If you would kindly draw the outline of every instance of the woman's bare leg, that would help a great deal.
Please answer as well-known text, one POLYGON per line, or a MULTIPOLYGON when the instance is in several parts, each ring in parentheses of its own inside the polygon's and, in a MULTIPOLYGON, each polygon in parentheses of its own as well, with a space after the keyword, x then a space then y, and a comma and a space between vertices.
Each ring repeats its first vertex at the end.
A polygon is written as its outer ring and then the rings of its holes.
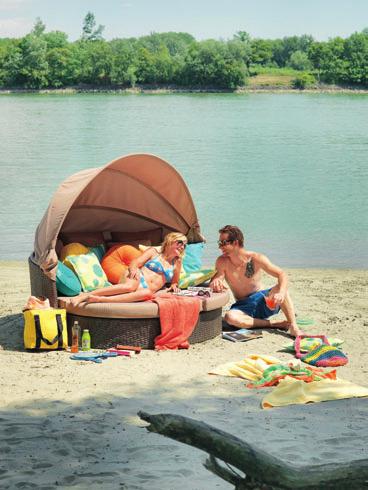
POLYGON ((137 302, 152 299, 153 295, 150 289, 145 288, 143 289, 139 289, 133 292, 129 292, 121 294, 110 296, 101 296, 90 294, 85 301, 87 303, 118 303, 137 302))
POLYGON ((106 297, 114 296, 128 293, 136 291, 139 285, 139 281, 136 279, 126 279, 125 283, 113 285, 98 289, 92 292, 82 293, 74 297, 71 301, 71 306, 77 306, 84 302, 88 302, 91 296, 106 297))

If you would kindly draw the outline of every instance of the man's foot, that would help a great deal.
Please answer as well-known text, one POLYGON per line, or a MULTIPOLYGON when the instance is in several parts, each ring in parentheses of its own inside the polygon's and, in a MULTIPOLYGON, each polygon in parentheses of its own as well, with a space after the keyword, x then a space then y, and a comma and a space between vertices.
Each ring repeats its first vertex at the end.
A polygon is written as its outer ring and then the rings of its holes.
POLYGON ((302 334, 302 331, 298 328, 297 324, 293 324, 289 322, 286 320, 282 321, 276 321, 271 324, 270 328, 280 329, 294 338, 302 334))

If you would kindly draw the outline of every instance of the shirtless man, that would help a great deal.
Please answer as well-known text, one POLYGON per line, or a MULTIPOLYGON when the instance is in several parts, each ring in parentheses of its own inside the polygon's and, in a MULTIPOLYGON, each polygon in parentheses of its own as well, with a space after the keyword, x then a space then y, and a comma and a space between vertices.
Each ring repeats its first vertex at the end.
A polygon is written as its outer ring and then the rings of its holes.
POLYGON ((296 321, 293 304, 287 289, 288 281, 286 273, 280 268, 272 263, 265 255, 244 249, 244 235, 238 227, 232 225, 228 225, 219 230, 220 234, 218 244, 223 254, 216 260, 216 274, 210 284, 215 292, 220 292, 225 289, 224 280, 228 283, 237 301, 231 307, 225 316, 225 321, 230 325, 241 328, 280 328, 288 331, 293 337, 300 334, 296 321), (263 271, 277 279, 277 284, 268 290, 262 290, 261 279, 263 271), (287 321, 271 320, 267 319, 277 313, 282 309, 287 321), (276 305, 272 309, 267 306, 265 295, 276 305))

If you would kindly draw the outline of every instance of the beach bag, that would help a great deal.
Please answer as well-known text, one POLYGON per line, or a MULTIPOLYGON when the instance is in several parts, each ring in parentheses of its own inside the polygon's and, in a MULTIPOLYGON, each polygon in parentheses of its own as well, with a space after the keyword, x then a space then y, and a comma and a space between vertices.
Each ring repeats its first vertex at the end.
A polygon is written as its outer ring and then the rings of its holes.
POLYGON ((65 349, 68 345, 68 338, 66 316, 66 309, 59 309, 49 308, 47 309, 31 309, 23 312, 24 318, 24 348, 30 350, 50 350, 65 349))
POLYGON ((310 335, 306 334, 304 335, 300 335, 296 337, 294 346, 295 350, 295 356, 308 364, 319 367, 336 367, 345 365, 348 361, 347 356, 339 349, 330 345, 326 336, 324 335, 310 335), (313 347, 306 353, 302 353, 300 344, 303 338, 314 338, 321 339, 322 342, 313 347))

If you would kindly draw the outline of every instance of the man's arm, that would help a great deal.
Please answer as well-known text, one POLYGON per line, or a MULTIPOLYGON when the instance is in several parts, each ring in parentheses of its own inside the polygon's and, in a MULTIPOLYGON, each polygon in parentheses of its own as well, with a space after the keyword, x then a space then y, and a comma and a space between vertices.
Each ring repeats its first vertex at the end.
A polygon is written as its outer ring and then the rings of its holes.
POLYGON ((212 288, 214 292, 221 292, 225 289, 227 289, 224 283, 224 282, 226 275, 226 271, 225 267, 224 260, 222 257, 218 257, 215 264, 216 272, 215 276, 212 279, 210 283, 210 287, 212 288))
POLYGON ((288 277, 286 273, 279 267, 272 263, 268 257, 262 254, 258 254, 256 259, 261 268, 267 273, 272 276, 276 278, 278 282, 276 286, 271 293, 271 297, 273 297, 277 304, 283 304, 287 292, 288 284, 288 277))

